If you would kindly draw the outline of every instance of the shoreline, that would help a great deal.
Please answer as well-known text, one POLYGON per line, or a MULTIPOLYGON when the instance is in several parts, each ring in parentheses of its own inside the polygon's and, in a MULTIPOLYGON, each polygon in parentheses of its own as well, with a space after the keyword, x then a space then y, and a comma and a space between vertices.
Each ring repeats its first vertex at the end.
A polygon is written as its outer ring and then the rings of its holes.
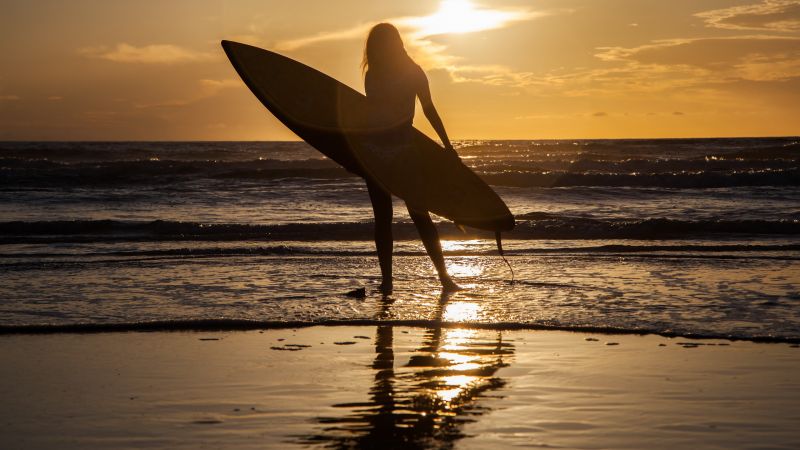
POLYGON ((614 336, 654 336, 672 339, 678 338, 702 340, 724 340, 734 342, 750 342, 754 343, 800 345, 800 337, 762 336, 733 336, 709 333, 682 333, 651 330, 590 326, 567 326, 501 322, 491 323, 449 322, 423 319, 415 320, 383 320, 371 319, 335 320, 315 322, 287 321, 263 321, 244 319, 222 319, 198 319, 111 323, 93 323, 22 325, 0 325, 0 336, 28 335, 75 334, 123 333, 138 332, 222 332, 299 329, 318 327, 346 327, 389 326, 393 327, 463 329, 506 331, 551 331, 614 336))

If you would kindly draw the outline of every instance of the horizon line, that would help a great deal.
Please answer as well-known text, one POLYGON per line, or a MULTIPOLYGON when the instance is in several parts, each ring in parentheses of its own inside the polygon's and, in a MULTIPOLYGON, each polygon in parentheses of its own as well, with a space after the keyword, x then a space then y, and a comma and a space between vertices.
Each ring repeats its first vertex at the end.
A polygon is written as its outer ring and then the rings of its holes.
MULTIPOLYGON (((800 138, 800 134, 795 135, 765 135, 755 136, 751 135, 731 136, 694 136, 662 137, 633 137, 575 138, 450 138, 453 142, 468 141, 576 141, 629 140, 670 140, 735 139, 765 139, 800 138)), ((306 142, 301 139, 246 139, 238 140, 220 139, 216 140, 188 139, 183 140, 177 139, 150 140, 146 139, 6 139, 0 139, 0 143, 47 142, 70 142, 103 143, 135 142, 144 143, 180 143, 194 142, 199 143, 222 142, 306 142)))

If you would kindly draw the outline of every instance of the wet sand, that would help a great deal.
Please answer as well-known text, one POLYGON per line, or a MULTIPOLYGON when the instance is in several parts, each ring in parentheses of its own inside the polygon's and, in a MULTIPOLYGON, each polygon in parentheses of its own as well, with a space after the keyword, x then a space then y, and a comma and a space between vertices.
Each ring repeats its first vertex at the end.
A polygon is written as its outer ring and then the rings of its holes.
POLYGON ((0 448, 279 448, 327 446, 337 448, 501 448, 534 447, 573 448, 800 448, 800 349, 786 344, 760 344, 743 341, 671 339, 659 336, 601 335, 555 331, 505 331, 391 326, 352 326, 222 332, 150 332, 0 336, 0 448))

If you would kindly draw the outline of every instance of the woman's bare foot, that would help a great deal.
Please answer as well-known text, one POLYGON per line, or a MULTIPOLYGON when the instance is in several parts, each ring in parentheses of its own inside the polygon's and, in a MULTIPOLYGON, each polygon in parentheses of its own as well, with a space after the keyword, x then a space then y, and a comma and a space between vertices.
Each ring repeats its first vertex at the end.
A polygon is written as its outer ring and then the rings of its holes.
POLYGON ((443 289, 443 291, 448 292, 452 292, 457 291, 463 289, 459 286, 448 276, 449 277, 442 278, 440 279, 443 289))
POLYGON ((393 283, 390 281, 387 282, 385 281, 379 285, 378 289, 382 294, 387 295, 391 294, 393 290, 393 283))

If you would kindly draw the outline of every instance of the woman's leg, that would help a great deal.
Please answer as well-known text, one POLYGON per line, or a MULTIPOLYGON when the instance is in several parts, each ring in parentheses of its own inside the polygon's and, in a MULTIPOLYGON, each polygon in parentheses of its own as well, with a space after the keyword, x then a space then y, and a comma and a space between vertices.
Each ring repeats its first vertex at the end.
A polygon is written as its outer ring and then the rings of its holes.
POLYGON ((382 278, 381 289, 385 291, 391 291, 392 287, 392 257, 393 241, 391 225, 392 221, 392 200, 390 194, 374 183, 367 181, 367 186, 373 209, 375 224, 375 232, 374 236, 382 278))
POLYGON ((413 210, 409 207, 409 214, 415 225, 420 235, 422 241, 436 269, 443 287, 447 290, 458 289, 458 287, 452 280, 447 272, 437 229, 433 223, 428 212, 421 212, 413 210))

